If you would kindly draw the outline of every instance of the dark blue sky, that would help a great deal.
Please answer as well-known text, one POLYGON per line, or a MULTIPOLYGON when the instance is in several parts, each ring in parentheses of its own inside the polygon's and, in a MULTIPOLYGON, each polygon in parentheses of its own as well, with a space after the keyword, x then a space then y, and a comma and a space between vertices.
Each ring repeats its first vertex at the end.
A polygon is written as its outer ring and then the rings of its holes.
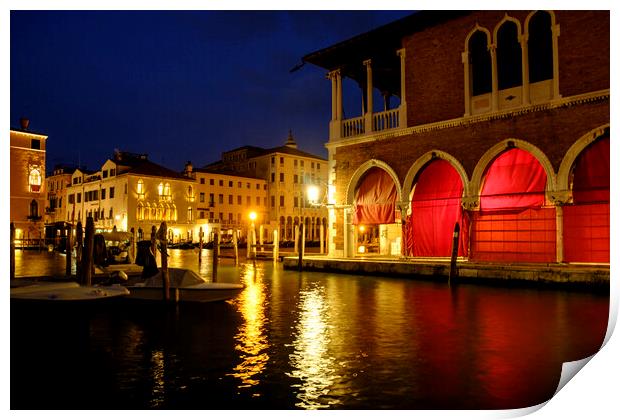
POLYGON ((11 127, 18 127, 21 115, 30 118, 32 130, 49 135, 47 148, 48 170, 56 163, 84 164, 93 169, 101 165, 114 149, 148 153, 151 159, 177 170, 188 160, 200 166, 219 159, 221 152, 247 144, 267 147, 282 146, 291 128, 301 149, 324 156, 330 115, 331 89, 324 70, 308 64, 295 73, 288 72, 304 55, 412 13, 407 11, 227 12, 206 11, 154 12, 11 11, 11 127))

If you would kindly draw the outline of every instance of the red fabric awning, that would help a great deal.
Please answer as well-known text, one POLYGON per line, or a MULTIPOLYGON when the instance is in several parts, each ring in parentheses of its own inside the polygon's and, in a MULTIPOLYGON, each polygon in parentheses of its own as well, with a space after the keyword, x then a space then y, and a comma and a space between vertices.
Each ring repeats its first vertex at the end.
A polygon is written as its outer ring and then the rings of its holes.
POLYGON ((505 210, 514 210, 539 207, 544 203, 545 189, 547 178, 544 169, 538 160, 529 152, 515 148, 504 152, 496 158, 486 170, 480 197, 480 209, 484 211, 505 210))
POLYGON ((573 203, 578 204, 601 202, 609 202, 610 198, 610 140, 608 136, 588 146, 580 155, 577 159, 574 169, 573 186, 573 203))
POLYGON ((377 224, 389 224, 394 223, 397 194, 396 186, 391 176, 384 170, 380 168, 374 167, 367 171, 360 183, 355 193, 353 224, 366 224, 370 225, 377 224))
POLYGON ((464 223, 461 202, 463 184, 460 176, 450 163, 441 159, 436 159, 426 166, 416 182, 411 204, 412 213, 407 231, 407 248, 412 256, 431 256, 435 257, 451 255, 453 232, 456 221, 461 225, 461 240, 459 246, 459 255, 466 255, 466 227, 464 223))

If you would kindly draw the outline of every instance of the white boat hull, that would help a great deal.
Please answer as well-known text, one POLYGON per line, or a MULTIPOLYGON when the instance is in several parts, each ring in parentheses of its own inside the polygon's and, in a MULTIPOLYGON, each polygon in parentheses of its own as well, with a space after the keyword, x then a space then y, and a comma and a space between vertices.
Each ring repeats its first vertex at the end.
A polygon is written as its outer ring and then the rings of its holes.
MULTIPOLYGON (((243 285, 239 284, 225 283, 205 283, 203 284, 184 287, 170 287, 170 299, 175 302, 190 302, 203 303, 229 300, 237 296, 243 290, 243 285)), ((132 299, 152 301, 162 301, 163 297, 162 287, 158 286, 128 286, 129 292, 128 299, 132 299)))
POLYGON ((124 287, 120 286, 102 287, 97 286, 91 287, 78 287, 67 284, 61 284, 60 287, 53 288, 47 285, 42 287, 34 286, 28 286, 21 288, 16 288, 11 290, 11 301, 64 302, 88 302, 118 298, 128 295, 129 291, 124 287))

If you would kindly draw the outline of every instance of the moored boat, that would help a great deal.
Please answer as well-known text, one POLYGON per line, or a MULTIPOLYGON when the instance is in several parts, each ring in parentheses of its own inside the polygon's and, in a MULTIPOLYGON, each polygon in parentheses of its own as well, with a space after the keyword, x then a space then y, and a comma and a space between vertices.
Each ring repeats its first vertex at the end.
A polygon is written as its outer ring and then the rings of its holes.
MULTIPOLYGON (((208 282, 192 270, 180 268, 168 268, 170 283, 170 296, 172 300, 182 302, 195 302, 202 303, 228 300, 235 297, 241 292, 244 287, 242 283, 230 283, 208 282)), ((156 274, 146 279, 142 279, 136 276, 129 276, 127 286, 130 293, 126 298, 133 299, 162 301, 162 292, 163 282, 161 271, 156 274)))
POLYGON ((45 285, 33 285, 16 288, 12 288, 10 296, 12 301, 27 302, 87 302, 116 299, 129 294, 128 289, 120 285, 106 286, 80 286, 76 283, 68 282, 45 285))

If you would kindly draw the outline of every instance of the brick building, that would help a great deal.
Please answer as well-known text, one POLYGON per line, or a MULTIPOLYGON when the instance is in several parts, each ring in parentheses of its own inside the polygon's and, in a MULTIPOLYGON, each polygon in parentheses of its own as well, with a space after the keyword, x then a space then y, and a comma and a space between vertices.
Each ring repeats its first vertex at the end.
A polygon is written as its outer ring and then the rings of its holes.
POLYGON ((312 186, 317 188, 321 197, 325 195, 327 183, 327 160, 299 149, 290 131, 284 145, 268 149, 252 146, 245 146, 222 153, 222 160, 205 165, 202 170, 229 173, 266 180, 267 201, 265 205, 267 212, 261 224, 261 230, 268 241, 273 240, 273 230, 279 229, 279 239, 286 241, 293 240, 301 220, 304 224, 306 241, 319 241, 321 227, 327 224, 327 212, 325 208, 310 203, 307 196, 307 187, 312 186))
POLYGON ((29 128, 29 120, 22 118, 20 122, 22 127, 10 129, 10 220, 15 226, 15 233, 18 246, 25 246, 37 244, 44 237, 42 216, 45 208, 46 191, 45 174, 47 136, 39 133, 32 132, 29 128))
POLYGON ((329 182, 333 187, 329 217, 330 256, 350 256, 374 251, 380 254, 419 257, 449 257, 453 226, 458 221, 462 231, 459 254, 472 260, 518 262, 609 262, 609 64, 609 11, 423 11, 303 57, 304 61, 327 69, 332 89, 332 115, 328 140, 329 182), (344 109, 343 79, 353 79, 360 87, 363 106, 359 117, 344 119, 353 112, 344 109))

